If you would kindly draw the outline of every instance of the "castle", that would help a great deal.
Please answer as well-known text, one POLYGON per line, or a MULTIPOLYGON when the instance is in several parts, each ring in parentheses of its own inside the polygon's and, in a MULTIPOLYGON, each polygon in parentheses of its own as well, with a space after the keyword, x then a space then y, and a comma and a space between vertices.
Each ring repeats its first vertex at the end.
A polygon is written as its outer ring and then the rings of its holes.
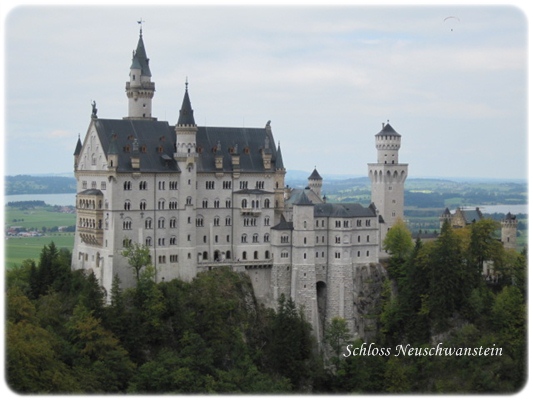
POLYGON ((133 55, 126 88, 129 115, 121 119, 103 119, 98 117, 94 101, 90 122, 83 143, 79 137, 74 154, 74 167, 77 184, 77 226, 71 268, 92 271, 109 294, 115 274, 126 287, 135 285, 134 273, 121 253, 131 243, 141 243, 149 248, 157 282, 178 278, 191 281, 199 272, 226 265, 250 276, 256 297, 267 306, 275 307, 280 295, 290 297, 303 309, 319 340, 326 322, 337 315, 345 318, 352 333, 360 333, 366 326, 357 304, 358 294, 379 266, 379 258, 384 254, 380 243, 397 218, 403 218, 405 180, 407 176, 407 164, 399 163, 400 136, 387 122, 375 136, 378 162, 368 164, 368 174, 372 184, 372 203, 368 206, 353 203, 331 204, 321 197, 322 178, 316 169, 309 175, 309 186, 305 189, 290 189, 285 184, 285 170, 280 143, 276 147, 270 121, 262 128, 197 126, 187 84, 176 124, 160 121, 152 115, 152 101, 155 90, 141 28, 137 48, 133 55))

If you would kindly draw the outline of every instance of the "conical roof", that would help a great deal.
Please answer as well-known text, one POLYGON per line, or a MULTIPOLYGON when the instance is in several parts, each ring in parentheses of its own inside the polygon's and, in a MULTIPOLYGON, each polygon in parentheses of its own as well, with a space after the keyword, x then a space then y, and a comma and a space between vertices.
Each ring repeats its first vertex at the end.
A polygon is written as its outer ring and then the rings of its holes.
POLYGON ((317 168, 315 168, 312 173, 308 178, 308 180, 322 180, 322 178, 316 169, 317 168))
POLYGON ((133 55, 132 62, 130 69, 141 69, 141 75, 151 77, 151 72, 149 66, 149 60, 147 57, 145 48, 142 36, 142 33, 140 33, 138 42, 137 47, 133 55))
POLYGON ((186 83, 186 88, 180 112, 178 121, 178 125, 196 125, 195 122, 192 108, 188 92, 188 83, 186 83))
POLYGON ((284 165, 281 150, 279 141, 276 154, 275 167, 278 170, 284 169, 284 165))

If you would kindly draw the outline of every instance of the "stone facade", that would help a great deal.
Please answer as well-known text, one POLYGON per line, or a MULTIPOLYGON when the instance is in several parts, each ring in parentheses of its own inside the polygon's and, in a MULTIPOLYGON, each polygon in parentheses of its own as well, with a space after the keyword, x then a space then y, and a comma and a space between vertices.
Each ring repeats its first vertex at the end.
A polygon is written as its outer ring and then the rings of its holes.
POLYGON ((74 156, 74 166, 77 183, 77 227, 71 267, 94 272, 108 294, 115 274, 125 287, 135 285, 134 274, 121 252, 132 242, 148 246, 158 282, 177 278, 190 281, 200 272, 227 265, 250 276, 256 297, 265 305, 274 307, 282 294, 293 299, 304 312, 320 341, 325 324, 337 315, 345 318, 352 333, 363 336, 373 325, 365 320, 365 313, 372 313, 373 292, 380 285, 385 273, 379 264, 383 234, 396 218, 403 217, 403 183, 407 175, 407 164, 398 164, 399 136, 388 123, 376 137, 378 163, 368 165, 372 184, 372 204, 365 206, 354 203, 332 204, 321 196, 322 179, 315 167, 306 189, 292 189, 285 186, 285 169, 280 145, 275 146, 270 120, 262 129, 196 126, 187 82, 178 121, 174 124, 157 120, 152 114, 152 100, 156 85, 152 81, 141 31, 137 48, 134 53, 126 89, 129 104, 128 115, 121 119, 102 119, 97 116, 95 104, 84 140, 78 139, 74 156))

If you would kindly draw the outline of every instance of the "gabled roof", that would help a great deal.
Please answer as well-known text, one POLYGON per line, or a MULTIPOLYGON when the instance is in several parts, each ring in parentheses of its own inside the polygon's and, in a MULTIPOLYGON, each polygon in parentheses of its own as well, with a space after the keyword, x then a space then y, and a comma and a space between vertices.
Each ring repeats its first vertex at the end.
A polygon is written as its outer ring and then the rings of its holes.
POLYGON ((137 120, 123 119, 119 120, 107 119, 98 119, 94 122, 102 147, 106 152, 106 156, 113 153, 118 155, 117 172, 133 171, 131 163, 134 141, 137 140, 139 148, 138 156, 140 160, 141 171, 148 172, 175 172, 179 171, 177 164, 173 158, 175 142, 175 131, 165 122, 150 120, 137 120))
MULTIPOLYGON (((124 172, 133 171, 131 165, 131 157, 133 153, 135 140, 137 140, 139 150, 138 155, 140 159, 140 171, 149 172, 179 172, 178 166, 173 157, 175 152, 176 134, 174 128, 165 121, 134 119, 95 119, 94 124, 106 156, 110 154, 118 154, 117 172, 124 172)), ((258 128, 203 127, 197 127, 196 140, 198 150, 197 165, 198 172, 216 172, 221 170, 215 170, 215 156, 222 157, 223 171, 233 171, 231 150, 237 145, 239 149, 240 172, 265 172, 261 150, 268 135, 271 144, 273 140, 271 129, 258 128)), ((277 156, 273 155, 272 164, 276 163, 277 156)))
MULTIPOLYGON (((240 172, 265 172, 261 151, 263 148, 267 136, 272 144, 273 140, 271 129, 260 128, 228 127, 197 127, 196 139, 198 147, 198 155, 197 164, 198 172, 211 172, 215 171, 215 156, 222 157, 222 161, 223 171, 232 171, 232 155, 239 154, 240 172)), ((276 165, 277 156, 272 156, 272 165, 276 165)))

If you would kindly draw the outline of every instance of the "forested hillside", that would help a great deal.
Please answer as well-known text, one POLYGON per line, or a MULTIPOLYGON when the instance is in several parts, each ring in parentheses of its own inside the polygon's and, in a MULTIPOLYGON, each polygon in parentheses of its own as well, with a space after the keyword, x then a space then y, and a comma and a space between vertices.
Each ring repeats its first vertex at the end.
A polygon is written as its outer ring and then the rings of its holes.
POLYGON ((108 305, 94 275, 70 270, 70 252, 56 248, 53 243, 44 248, 38 263, 29 261, 6 272, 6 378, 10 388, 19 393, 83 394, 106 393, 168 394, 175 393, 451 393, 459 394, 517 393, 526 381, 526 252, 506 251, 494 235, 495 226, 492 220, 483 220, 464 229, 454 231, 446 223, 437 241, 412 243, 410 231, 400 223, 390 229, 385 244, 391 257, 386 266, 389 278, 381 295, 382 301, 377 336, 363 341, 349 337, 345 320, 336 317, 326 328, 325 341, 318 350, 309 325, 290 299, 281 299, 276 310, 267 309, 256 302, 249 277, 224 267, 200 274, 191 282, 176 280, 154 284, 152 266, 140 267, 136 286, 122 291, 115 279, 108 305), (437 348, 453 350, 455 355, 439 354, 437 348), (483 271, 488 262, 492 271, 490 276, 483 271))
POLYGON ((5 176, 5 195, 34 194, 48 194, 71 193, 76 193, 76 181, 74 177, 54 176, 39 176, 17 175, 15 176, 5 176))

